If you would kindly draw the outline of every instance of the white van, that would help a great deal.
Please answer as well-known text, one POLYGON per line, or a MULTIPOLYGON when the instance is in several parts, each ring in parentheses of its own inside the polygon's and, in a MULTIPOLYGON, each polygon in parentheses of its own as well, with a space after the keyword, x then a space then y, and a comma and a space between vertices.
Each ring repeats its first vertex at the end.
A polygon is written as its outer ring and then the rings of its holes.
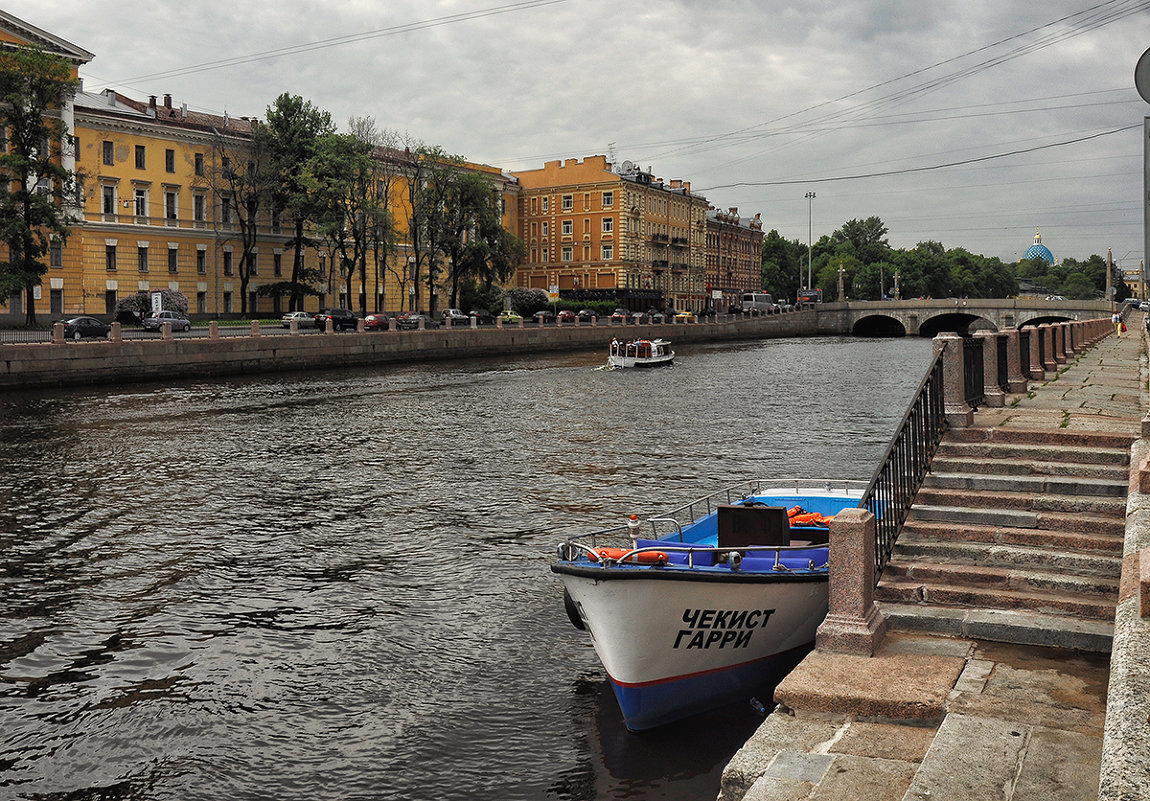
POLYGON ((776 313, 777 309, 771 295, 767 293, 753 292, 749 292, 742 295, 742 310, 743 314, 762 315, 776 313))

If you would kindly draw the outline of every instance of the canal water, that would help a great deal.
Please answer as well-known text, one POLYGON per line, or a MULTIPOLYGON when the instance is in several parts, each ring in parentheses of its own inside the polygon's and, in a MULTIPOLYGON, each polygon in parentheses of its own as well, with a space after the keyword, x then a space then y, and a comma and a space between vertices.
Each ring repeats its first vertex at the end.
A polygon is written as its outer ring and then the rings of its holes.
POLYGON ((779 476, 869 478, 928 363, 929 341, 828 338, 681 347, 674 367, 647 371, 604 371, 605 354, 562 354, 199 382, 0 395, 0 798, 110 801, 114 799, 692 799, 716 797, 722 767, 763 718, 749 702, 638 736, 627 733, 589 641, 564 616, 560 585, 548 569, 560 537, 662 510, 750 478, 779 476))

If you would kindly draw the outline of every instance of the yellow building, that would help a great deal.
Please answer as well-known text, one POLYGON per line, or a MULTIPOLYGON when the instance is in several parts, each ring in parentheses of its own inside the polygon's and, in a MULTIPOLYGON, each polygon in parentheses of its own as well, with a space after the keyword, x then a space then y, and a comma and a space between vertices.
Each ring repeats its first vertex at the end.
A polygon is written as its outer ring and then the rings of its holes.
MULTIPOLYGON (((241 276, 243 245, 240 211, 218 179, 225 159, 249 159, 253 119, 200 113, 173 103, 170 94, 144 102, 111 90, 95 93, 80 90, 59 111, 75 142, 74 151, 65 147, 64 166, 78 175, 83 205, 69 210, 75 222, 66 241, 52 244, 47 275, 33 293, 38 314, 48 313, 53 318, 81 314, 110 315, 121 297, 168 288, 187 296, 190 314, 208 317, 238 316, 245 307, 249 317, 276 315, 286 310, 287 296, 261 294, 260 287, 290 281, 293 256, 291 224, 264 203, 255 217, 255 243, 241 276)), ((369 253, 365 279, 353 272, 350 283, 331 242, 321 242, 305 250, 305 265, 322 275, 317 295, 305 298, 307 311, 329 306, 384 311, 429 308, 431 303, 448 297, 446 286, 436 286, 434 299, 427 295, 425 264, 420 271, 420 294, 415 291, 412 268, 416 261, 409 238, 410 186, 417 185, 421 155, 408 150, 378 148, 375 154, 399 240, 393 252, 377 260, 369 253)), ((0 40, 19 45, 38 45, 72 63, 74 75, 93 55, 0 10, 0 40)), ((517 226, 518 182, 498 169, 467 163, 461 167, 486 175, 502 198, 504 227, 513 232, 517 226)), ((14 294, 0 310, 0 320, 22 323, 25 313, 23 294, 14 294)))
POLYGON ((527 262, 516 272, 516 286, 542 288, 558 287, 561 298, 575 300, 611 300, 635 310, 669 306, 697 311, 706 307, 705 286, 707 200, 690 192, 690 183, 677 180, 666 182, 626 161, 616 171, 602 154, 586 158, 547 162, 541 169, 512 172, 520 185, 518 233, 527 246, 527 262))

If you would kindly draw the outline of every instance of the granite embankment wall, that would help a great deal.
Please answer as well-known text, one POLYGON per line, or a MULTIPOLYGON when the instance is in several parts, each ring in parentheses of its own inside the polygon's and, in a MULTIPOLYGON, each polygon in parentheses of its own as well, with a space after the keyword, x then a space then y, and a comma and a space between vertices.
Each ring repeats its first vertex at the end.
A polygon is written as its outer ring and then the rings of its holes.
POLYGON ((363 366, 568 350, 602 350, 605 359, 610 338, 665 338, 677 346, 685 343, 822 335, 814 310, 768 317, 689 324, 628 326, 518 326, 327 334, 271 335, 217 338, 180 336, 128 341, 98 341, 0 345, 0 390, 24 389, 193 378, 363 366))

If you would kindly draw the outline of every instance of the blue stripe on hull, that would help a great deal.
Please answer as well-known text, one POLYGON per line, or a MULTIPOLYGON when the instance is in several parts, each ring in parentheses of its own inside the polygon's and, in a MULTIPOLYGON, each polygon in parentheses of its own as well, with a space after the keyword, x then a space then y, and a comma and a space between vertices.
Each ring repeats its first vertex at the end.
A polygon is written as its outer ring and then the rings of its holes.
POLYGON ((771 690, 809 651, 812 644, 771 656, 764 659, 723 670, 638 686, 621 685, 611 678, 611 683, 628 729, 636 731, 654 728, 715 707, 748 699, 771 690))

